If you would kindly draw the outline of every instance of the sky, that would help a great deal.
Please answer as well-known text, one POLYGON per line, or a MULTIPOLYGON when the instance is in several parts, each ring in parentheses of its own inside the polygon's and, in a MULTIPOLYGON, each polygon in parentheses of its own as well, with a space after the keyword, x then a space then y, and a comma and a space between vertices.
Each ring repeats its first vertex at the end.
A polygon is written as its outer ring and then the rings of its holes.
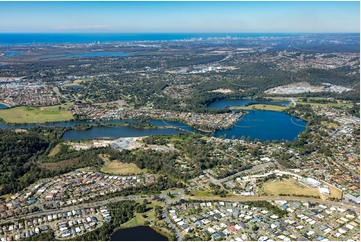
POLYGON ((0 2, 0 33, 53 33, 57 32, 64 33, 178 33, 250 33, 254 32, 273 33, 322 32, 360 32, 360 6, 358 1, 352 2, 0 2))

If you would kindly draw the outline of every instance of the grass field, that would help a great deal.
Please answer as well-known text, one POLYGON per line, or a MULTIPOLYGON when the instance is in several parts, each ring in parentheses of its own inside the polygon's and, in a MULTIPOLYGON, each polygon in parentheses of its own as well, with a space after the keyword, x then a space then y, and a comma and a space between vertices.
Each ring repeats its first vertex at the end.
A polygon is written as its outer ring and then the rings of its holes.
POLYGON ((76 167, 81 165, 81 163, 79 163, 79 158, 73 158, 75 159, 71 159, 57 162, 41 163, 40 164, 41 167, 47 170, 54 171, 61 169, 68 166, 72 166, 76 167))
POLYGON ((322 121, 321 120, 321 124, 326 127, 329 128, 337 128, 340 126, 338 124, 330 122, 322 121))
POLYGON ((84 79, 78 79, 73 81, 73 83, 79 84, 83 82, 88 82, 94 80, 91 78, 86 78, 84 79))
POLYGON ((123 224, 122 224, 121 228, 128 228, 133 227, 140 226, 144 225, 146 220, 150 221, 154 221, 156 219, 155 216, 155 209, 154 209, 156 205, 163 206, 165 204, 157 201, 152 201, 145 207, 147 207, 147 211, 144 213, 135 213, 135 217, 127 222, 123 224))
POLYGON ((70 103, 65 105, 61 105, 41 107, 24 107, 26 106, 12 108, 8 109, 4 109, 0 110, 0 116, 5 122, 12 123, 40 123, 51 122, 68 121, 73 119, 73 114, 68 110, 70 103), (58 108, 61 107, 61 109, 58 108))
POLYGON ((61 149, 61 144, 58 144, 49 152, 48 157, 52 157, 58 154, 61 149))
POLYGON ((63 85, 66 87, 77 86, 82 83, 85 82, 92 81, 92 78, 88 78, 84 79, 79 79, 75 80, 71 83, 67 83, 63 85))
POLYGON ((288 108, 289 107, 276 105, 266 104, 254 104, 252 105, 246 106, 242 106, 230 107, 230 109, 245 110, 263 110, 276 111, 281 112, 288 108))
POLYGON ((336 198, 341 199, 343 194, 342 190, 339 189, 333 186, 329 185, 328 184, 328 188, 330 192, 330 195, 321 194, 321 199, 325 200, 332 197, 336 198))
POLYGON ((112 174, 121 175, 138 174, 142 174, 146 172, 146 171, 139 168, 133 163, 124 163, 116 161, 111 161, 109 162, 105 162, 104 166, 101 169, 102 172, 112 174))
POLYGON ((151 201, 147 206, 147 211, 144 213, 135 213, 135 217, 130 220, 127 222, 121 225, 119 229, 129 228, 134 227, 141 226, 145 225, 145 221, 154 222, 150 224, 152 228, 159 233, 165 236, 170 240, 172 240, 172 235, 171 237, 172 232, 167 229, 164 220, 158 220, 155 216, 155 206, 158 205, 162 207, 164 207, 164 203, 157 201, 151 201))
POLYGON ((331 102, 327 103, 323 103, 307 102, 297 102, 297 104, 301 104, 304 105, 308 104, 312 106, 327 107, 348 107, 348 108, 352 107, 352 104, 348 103, 335 103, 331 102))
POLYGON ((275 195, 284 194, 291 195, 312 196, 319 196, 319 190, 316 188, 309 187, 298 182, 293 179, 285 179, 287 180, 277 181, 273 181, 267 182, 263 184, 262 188, 264 192, 270 195, 275 195))

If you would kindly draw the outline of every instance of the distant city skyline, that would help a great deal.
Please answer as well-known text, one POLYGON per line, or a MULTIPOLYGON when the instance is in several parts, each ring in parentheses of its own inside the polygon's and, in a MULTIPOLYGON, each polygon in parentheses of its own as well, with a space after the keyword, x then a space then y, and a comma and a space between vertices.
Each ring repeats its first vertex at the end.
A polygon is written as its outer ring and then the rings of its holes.
POLYGON ((0 2, 0 32, 5 33, 254 33, 286 33, 317 32, 321 33, 342 32, 360 32, 360 6, 358 1, 352 2, 0 2))

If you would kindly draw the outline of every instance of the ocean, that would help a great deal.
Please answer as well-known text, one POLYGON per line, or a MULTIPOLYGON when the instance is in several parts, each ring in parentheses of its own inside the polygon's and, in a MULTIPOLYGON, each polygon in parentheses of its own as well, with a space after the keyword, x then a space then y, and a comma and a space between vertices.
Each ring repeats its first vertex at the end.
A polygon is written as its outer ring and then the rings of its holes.
POLYGON ((89 34, 63 33, 0 33, 0 45, 14 45, 59 44, 75 43, 76 44, 100 42, 102 43, 111 42, 147 41, 157 41, 180 40, 184 40, 198 38, 206 39, 209 38, 219 38, 232 37, 245 38, 268 37, 279 37, 296 36, 302 34, 262 33, 138 33, 134 34, 118 33, 93 33, 89 34))

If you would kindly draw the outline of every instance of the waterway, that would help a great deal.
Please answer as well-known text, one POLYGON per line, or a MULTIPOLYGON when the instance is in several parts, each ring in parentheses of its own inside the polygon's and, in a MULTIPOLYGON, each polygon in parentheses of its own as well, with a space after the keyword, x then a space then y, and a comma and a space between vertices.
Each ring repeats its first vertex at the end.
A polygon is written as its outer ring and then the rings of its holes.
MULTIPOLYGON (((122 126, 106 126, 94 127, 84 130, 71 130, 65 132, 62 138, 66 140, 99 139, 104 138, 137 137, 153 135, 170 135, 179 133, 183 130, 192 131, 190 132, 196 131, 191 127, 182 123, 173 121, 157 120, 152 119, 145 122, 161 128, 153 128, 139 129, 134 127, 122 126)), ((115 124, 113 125, 129 123, 136 124, 140 122, 137 120, 111 120, 113 121, 93 122, 78 121, 72 122, 62 122, 39 124, 21 124, 17 125, 0 123, 0 128, 21 129, 30 129, 34 127, 40 126, 49 127, 72 127, 78 125, 88 125, 93 124, 108 125, 115 124)))
POLYGON ((288 106, 290 105, 290 101, 281 101, 265 100, 245 99, 224 99, 216 101, 215 101, 208 105, 209 108, 224 108, 238 106, 243 106, 255 104, 272 104, 284 106, 288 106))
MULTIPOLYGON (((0 103, 0 109, 4 109, 9 108, 5 105, 0 103)), ((1 63, 0 65, 1 67, 1 63)), ((1 125, 1 124, 0 123, 0 125, 1 125)))
MULTIPOLYGON (((253 140, 259 140, 263 141, 270 140, 285 140, 292 141, 296 139, 299 133, 305 130, 307 124, 302 120, 298 119, 283 112, 253 110, 249 110, 246 115, 231 128, 227 130, 220 130, 214 133, 214 137, 239 138, 243 137, 246 138, 250 138, 253 140)), ((223 108, 239 106, 245 106, 255 104, 271 104, 285 106, 290 106, 290 101, 259 100, 251 99, 222 99, 211 103, 208 107, 211 108, 223 108)))
POLYGON ((13 51, 5 53, 6 54, 2 56, 6 58, 14 56, 19 55, 23 52, 20 51, 13 51))
MULTIPOLYGON (((307 124, 302 120, 298 119, 283 112, 266 111, 256 110, 249 110, 232 128, 225 130, 218 130, 212 136, 219 137, 233 138, 249 137, 253 140, 259 140, 263 141, 270 140, 284 140, 293 141, 298 137, 299 133, 305 130, 307 124)), ((0 128, 18 128, 29 129, 41 125, 41 126, 52 127, 58 126, 63 127, 71 127, 76 125, 93 124, 99 123, 106 126, 97 126, 84 130, 70 130, 65 132, 62 138, 66 140, 98 139, 105 138, 136 137, 154 135, 173 135, 185 131, 195 132, 194 128, 180 122, 150 119, 147 123, 161 128, 151 128, 141 129, 129 126, 107 126, 107 124, 136 123, 140 122, 136 120, 119 120, 99 122, 61 122, 45 124, 39 124, 13 125, 0 123, 0 128)), ((246 99, 248 100, 226 100, 216 101, 217 104, 211 104, 210 107, 218 108, 228 106, 245 105, 259 100, 246 99)), ((277 101, 277 105, 289 105, 289 101, 277 101)))
POLYGON ((285 140, 292 141, 296 139, 299 133, 305 130, 307 123, 300 119, 294 117, 288 114, 283 112, 267 111, 256 111, 250 110, 245 116, 234 125, 231 129, 225 130, 220 130, 214 133, 214 137, 224 137, 225 134, 229 140, 233 136, 238 139, 242 137, 247 138, 249 137, 253 140, 269 141, 276 140, 285 140))
POLYGON ((111 236, 111 241, 168 241, 167 237, 164 236, 158 233, 154 230, 151 228, 147 226, 137 226, 137 227, 122 229, 115 231, 111 236))
POLYGON ((83 53, 65 54, 52 55, 51 57, 43 58, 40 60, 54 60, 60 58, 71 58, 90 57, 125 57, 130 55, 128 53, 120 52, 83 52, 83 53))

